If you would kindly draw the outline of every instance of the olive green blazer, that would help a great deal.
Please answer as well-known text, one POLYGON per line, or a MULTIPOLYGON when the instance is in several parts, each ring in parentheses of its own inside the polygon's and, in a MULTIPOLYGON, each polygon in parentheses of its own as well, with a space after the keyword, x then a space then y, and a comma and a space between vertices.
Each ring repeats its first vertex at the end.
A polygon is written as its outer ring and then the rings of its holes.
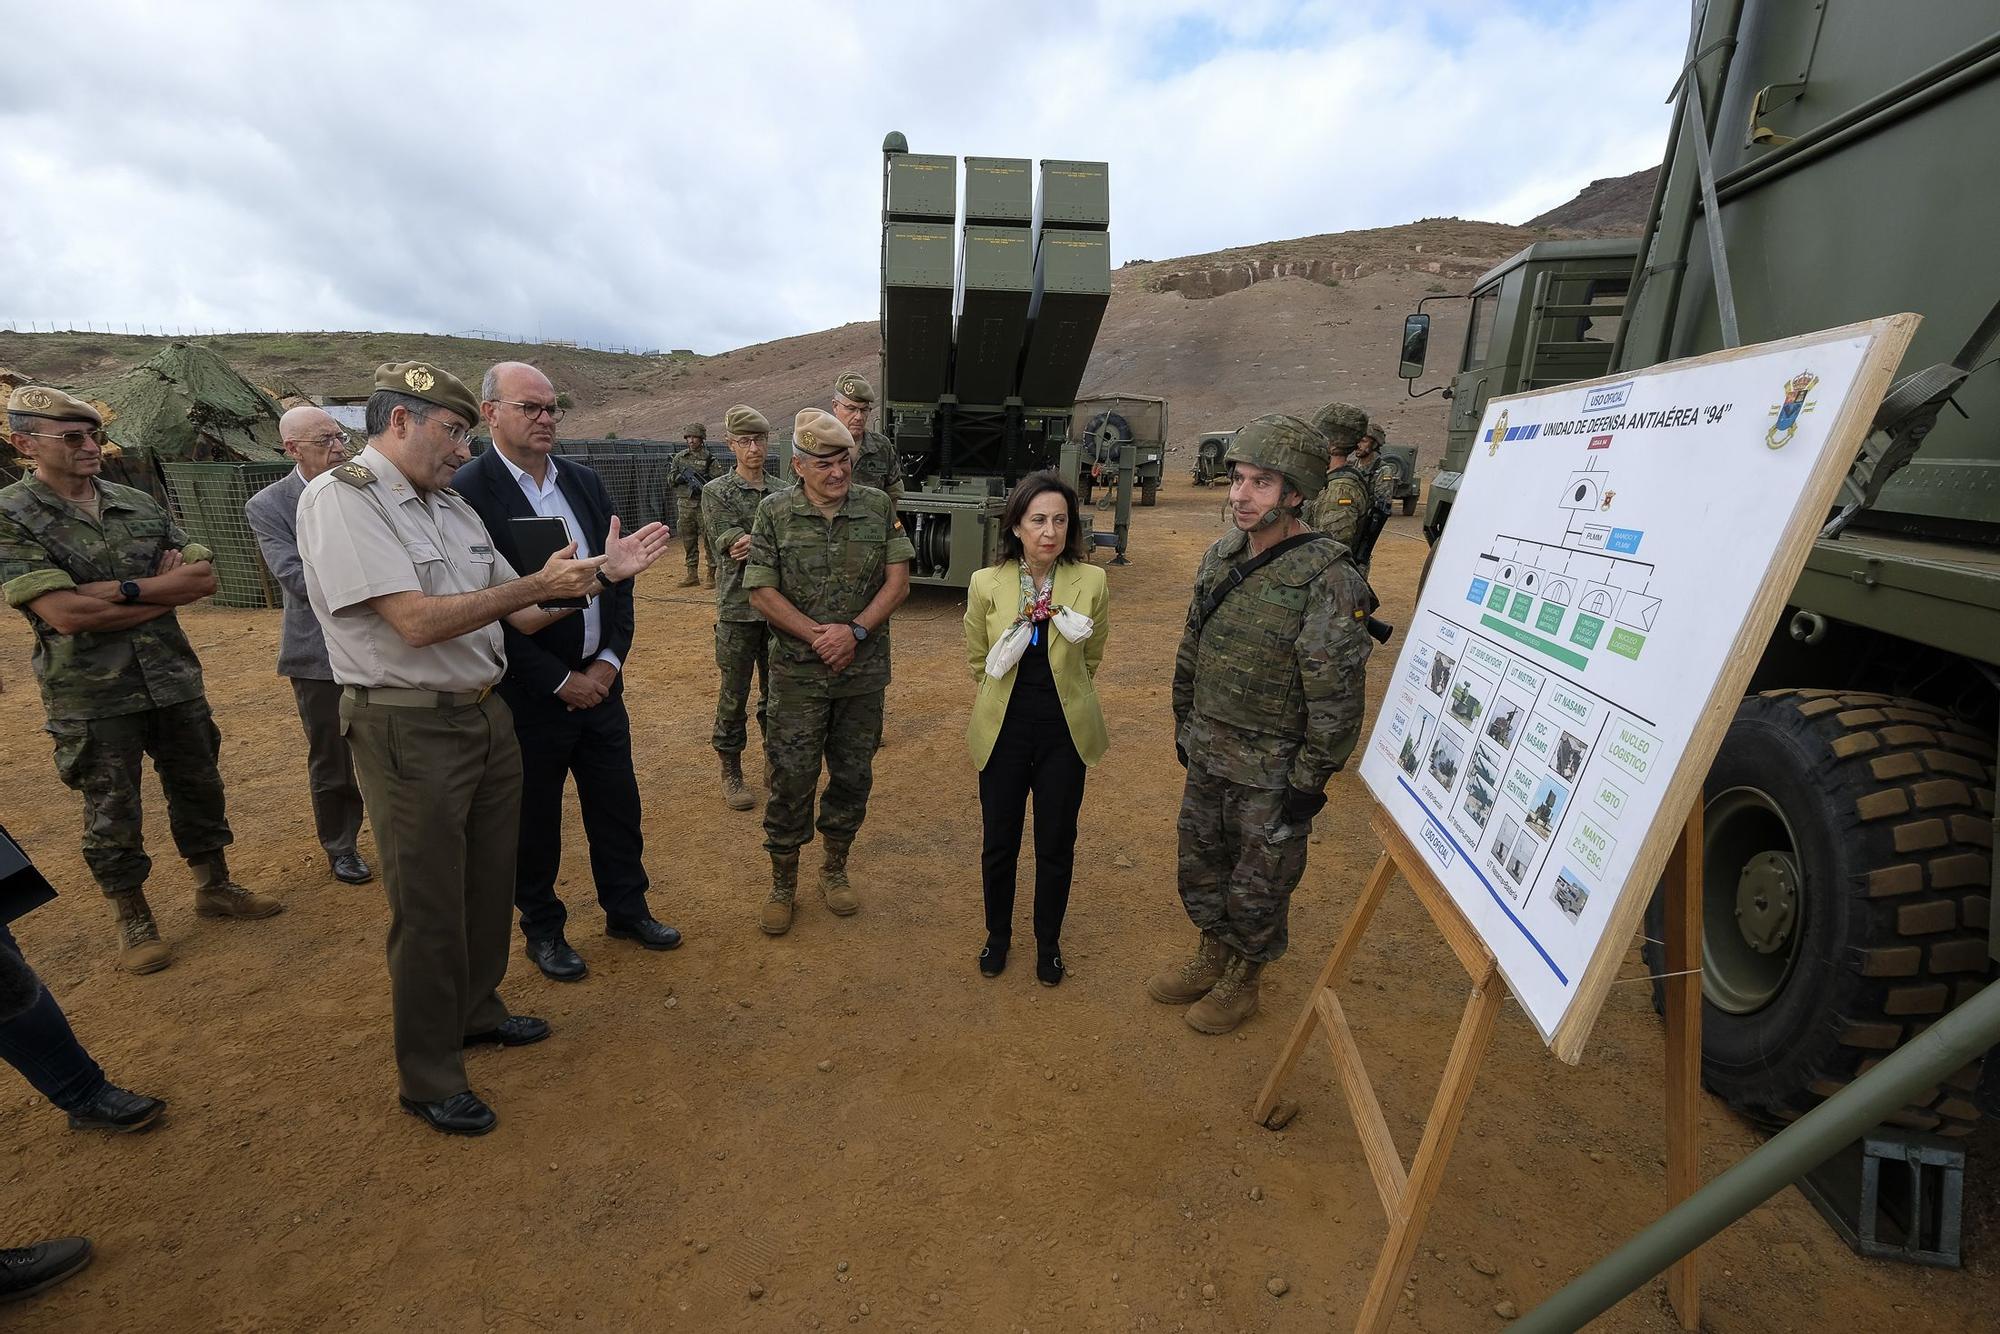
MULTIPOLYGON (((1074 746, 1086 765, 1095 764, 1108 748, 1108 733, 1093 682, 1108 639, 1108 587, 1103 569, 1078 561, 1057 564, 1051 601, 1093 618, 1095 633, 1082 644, 1073 644, 1048 625, 1050 666, 1074 746)), ((1018 618, 1020 598, 1020 562, 1012 561, 980 569, 971 577, 964 620, 967 660, 978 688, 968 727, 968 742, 976 768, 984 769, 1004 721, 1018 668, 997 679, 987 678, 984 668, 989 649, 1018 618)))

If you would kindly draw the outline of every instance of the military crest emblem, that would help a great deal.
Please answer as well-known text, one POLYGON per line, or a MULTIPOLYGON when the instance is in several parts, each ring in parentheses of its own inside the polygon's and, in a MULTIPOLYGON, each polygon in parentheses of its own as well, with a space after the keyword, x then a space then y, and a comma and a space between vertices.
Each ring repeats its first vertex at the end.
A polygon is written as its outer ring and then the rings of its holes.
POLYGON ((19 400, 23 408, 32 411, 44 411, 55 406, 54 396, 44 389, 34 388, 23 393, 19 400))
POLYGON ((1796 433, 1801 416, 1814 409, 1809 400, 1810 391, 1819 383, 1820 377, 1808 370, 1802 372, 1787 383, 1783 400, 1769 411, 1775 420, 1767 431, 1765 441, 1768 448, 1778 450, 1788 444, 1796 433))
POLYGON ((418 366, 408 370, 405 375, 405 381, 408 386, 419 393, 426 392, 432 389, 435 383, 435 377, 426 367, 418 366))
POLYGON ((1508 412, 1504 408, 1497 419, 1491 434, 1489 448, 1489 456, 1497 454, 1500 443, 1505 439, 1508 429, 1508 412))

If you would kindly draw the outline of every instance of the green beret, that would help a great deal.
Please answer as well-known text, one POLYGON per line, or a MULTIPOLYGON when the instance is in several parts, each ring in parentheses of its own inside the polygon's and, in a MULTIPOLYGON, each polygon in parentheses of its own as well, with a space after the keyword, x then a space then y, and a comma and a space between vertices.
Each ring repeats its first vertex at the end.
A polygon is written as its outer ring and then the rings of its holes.
POLYGON ((1363 438, 1372 438, 1379 446, 1387 443, 1386 425, 1378 420, 1371 420, 1363 434, 1363 438))
POLYGON ((100 412, 89 403, 58 389, 39 385, 23 385, 14 389, 8 398, 7 413, 38 417, 58 422, 83 421, 102 427, 103 421, 100 412))
POLYGON ((764 415, 748 405, 739 404, 731 407, 725 415, 725 432, 731 437, 766 436, 770 433, 770 425, 764 415))
POLYGON ((469 428, 480 421, 479 405, 476 398, 457 377, 428 361, 389 362, 378 367, 374 379, 374 389, 413 397, 457 413, 469 428))
POLYGON ((817 457, 829 457, 841 451, 851 451, 855 448, 853 437, 841 422, 823 409, 808 408, 799 412, 795 419, 793 445, 794 451, 817 457))
POLYGON ((698 422, 694 422, 683 427, 680 432, 680 436, 684 439, 691 437, 704 441, 707 439, 705 424, 698 422))
POLYGON ((1342 402, 1331 402, 1320 408, 1310 420, 1310 424, 1327 437, 1330 444, 1341 453, 1351 452, 1351 446, 1363 436, 1368 426, 1368 415, 1357 406, 1342 402))
POLYGON ((870 382, 857 372, 847 372, 838 377, 835 383, 834 392, 854 402, 864 404, 873 404, 876 400, 876 394, 870 382))

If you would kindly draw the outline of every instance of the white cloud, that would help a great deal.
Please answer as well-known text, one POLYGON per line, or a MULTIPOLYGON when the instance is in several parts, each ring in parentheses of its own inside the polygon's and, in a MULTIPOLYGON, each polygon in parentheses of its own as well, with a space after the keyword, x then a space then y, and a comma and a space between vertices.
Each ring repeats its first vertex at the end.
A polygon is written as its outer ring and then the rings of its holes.
POLYGON ((848 3, 413 5, 376 0, 330 6, 188 0, 169 6, 133 3, 25 7, 8 19, 8 47, 43 52, 0 84, 0 241, 8 260, 0 322, 53 319, 262 328, 490 329, 712 351, 874 315, 881 136, 900 128, 918 152, 1106 159, 1112 166, 1114 259, 1156 258, 1441 214, 1516 221, 1567 198, 1589 178, 1631 171, 1658 159, 1686 31, 1681 7, 1652 0, 1518 4, 1141 0, 935 5, 848 3))

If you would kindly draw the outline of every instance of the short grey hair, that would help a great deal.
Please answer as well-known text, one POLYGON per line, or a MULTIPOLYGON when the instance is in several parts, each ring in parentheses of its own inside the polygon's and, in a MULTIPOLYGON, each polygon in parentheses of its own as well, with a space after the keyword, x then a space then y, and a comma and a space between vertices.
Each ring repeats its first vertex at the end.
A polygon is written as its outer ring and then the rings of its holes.
POLYGON ((486 370, 482 378, 480 389, 481 402, 497 400, 499 389, 499 378, 500 364, 495 364, 486 370))
POLYGON ((435 406, 427 400, 392 390, 376 390, 371 394, 365 409, 365 433, 370 439, 386 435, 393 412, 398 406, 413 415, 422 415, 435 406))

